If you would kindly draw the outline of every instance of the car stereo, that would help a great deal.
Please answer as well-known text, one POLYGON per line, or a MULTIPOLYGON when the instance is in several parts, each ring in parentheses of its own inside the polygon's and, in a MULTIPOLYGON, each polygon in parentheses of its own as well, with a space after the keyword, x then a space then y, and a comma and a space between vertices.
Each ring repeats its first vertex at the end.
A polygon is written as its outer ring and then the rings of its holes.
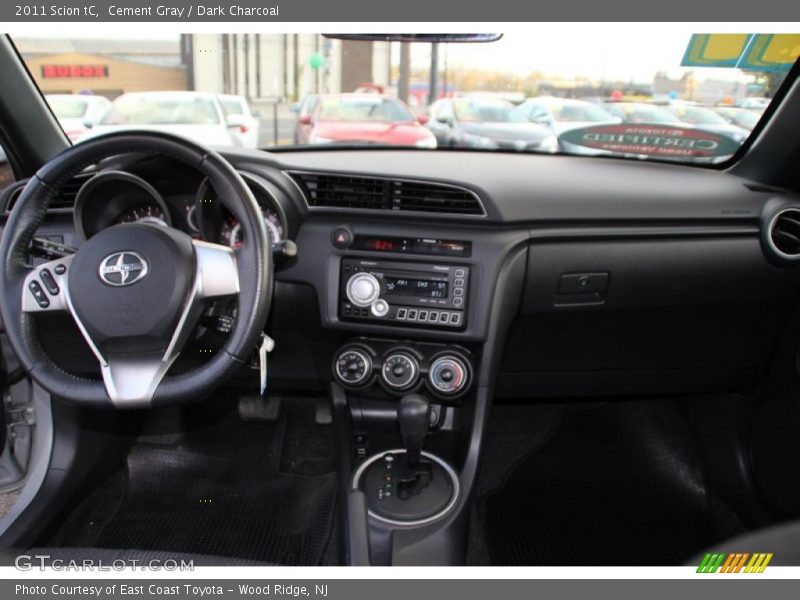
POLYGON ((389 321, 393 324, 459 329, 465 326, 468 299, 469 267, 461 265, 444 265, 440 264, 344 258, 341 263, 339 305, 339 317, 343 320, 389 321))

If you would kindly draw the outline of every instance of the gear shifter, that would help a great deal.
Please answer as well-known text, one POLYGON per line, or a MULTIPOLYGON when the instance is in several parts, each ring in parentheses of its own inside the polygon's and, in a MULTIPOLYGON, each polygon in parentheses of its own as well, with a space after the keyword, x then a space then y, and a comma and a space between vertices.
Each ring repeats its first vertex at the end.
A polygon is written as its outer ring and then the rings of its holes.
POLYGON ((401 398, 397 411, 398 421, 403 445, 406 451, 405 456, 405 464, 400 470, 397 482, 398 498, 403 499, 410 498, 413 494, 418 494, 431 483, 432 475, 431 464, 421 456, 422 448, 428 433, 430 406, 428 399, 418 394, 408 394, 401 398))

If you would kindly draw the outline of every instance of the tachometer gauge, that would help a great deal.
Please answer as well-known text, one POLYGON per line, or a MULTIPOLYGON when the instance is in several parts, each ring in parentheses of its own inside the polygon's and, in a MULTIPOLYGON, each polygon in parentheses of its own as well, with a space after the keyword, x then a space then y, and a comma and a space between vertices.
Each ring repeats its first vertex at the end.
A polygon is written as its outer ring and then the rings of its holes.
POLYGON ((168 225, 168 218, 165 213, 160 207, 148 204, 144 204, 127 209, 117 217, 113 224, 132 223, 140 223, 157 225, 167 227, 168 225))
POLYGON ((232 217, 230 217, 224 220, 220 228, 219 237, 220 243, 224 244, 231 248, 236 249, 240 248, 242 244, 242 235, 240 223, 232 217))

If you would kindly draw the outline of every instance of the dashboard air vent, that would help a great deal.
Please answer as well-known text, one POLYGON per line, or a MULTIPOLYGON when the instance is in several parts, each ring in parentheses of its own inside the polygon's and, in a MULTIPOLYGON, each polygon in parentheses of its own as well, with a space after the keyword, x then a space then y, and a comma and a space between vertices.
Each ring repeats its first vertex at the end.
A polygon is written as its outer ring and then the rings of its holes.
POLYGON ((288 172, 302 190, 310 207, 422 212, 467 215, 484 215, 485 211, 481 201, 475 193, 465 188, 453 185, 427 181, 353 176, 342 174, 299 172, 288 172))
MULTIPOLYGON (((85 172, 77 175, 65 184, 58 195, 52 199, 47 211, 63 212, 72 211, 79 189, 96 173, 90 172, 85 172)), ((7 203, 5 209, 6 214, 10 213, 24 186, 21 185, 19 188, 14 190, 7 203)))
POLYGON ((768 238, 773 249, 784 259, 795 260, 800 258, 800 208, 787 208, 777 213, 771 220, 768 233, 768 238))

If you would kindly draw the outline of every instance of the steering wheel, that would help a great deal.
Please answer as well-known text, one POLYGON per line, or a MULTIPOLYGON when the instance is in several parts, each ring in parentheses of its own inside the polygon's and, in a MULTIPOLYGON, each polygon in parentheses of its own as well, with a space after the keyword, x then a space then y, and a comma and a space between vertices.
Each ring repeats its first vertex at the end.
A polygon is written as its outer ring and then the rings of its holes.
POLYGON ((248 187, 232 166, 217 153, 179 137, 158 133, 134 132, 101 136, 68 149, 43 166, 24 187, 9 216, 0 243, 0 308, 8 339, 29 376, 53 395, 79 405, 142 408, 197 400, 222 383, 250 359, 266 324, 272 293, 272 269, 269 239, 259 207, 248 187), (183 232, 168 227, 146 224, 121 224, 104 229, 85 242, 75 254, 31 267, 28 260, 28 247, 54 196, 78 173, 105 158, 125 153, 138 153, 167 157, 188 163, 206 176, 223 204, 241 224, 243 243, 236 255, 227 247, 194 240, 183 232), (208 298, 237 296, 239 313, 226 343, 206 364, 187 372, 164 377, 180 353, 208 298), (99 362, 103 381, 77 377, 60 369, 44 351, 37 338, 36 315, 48 312, 68 312, 99 362))

